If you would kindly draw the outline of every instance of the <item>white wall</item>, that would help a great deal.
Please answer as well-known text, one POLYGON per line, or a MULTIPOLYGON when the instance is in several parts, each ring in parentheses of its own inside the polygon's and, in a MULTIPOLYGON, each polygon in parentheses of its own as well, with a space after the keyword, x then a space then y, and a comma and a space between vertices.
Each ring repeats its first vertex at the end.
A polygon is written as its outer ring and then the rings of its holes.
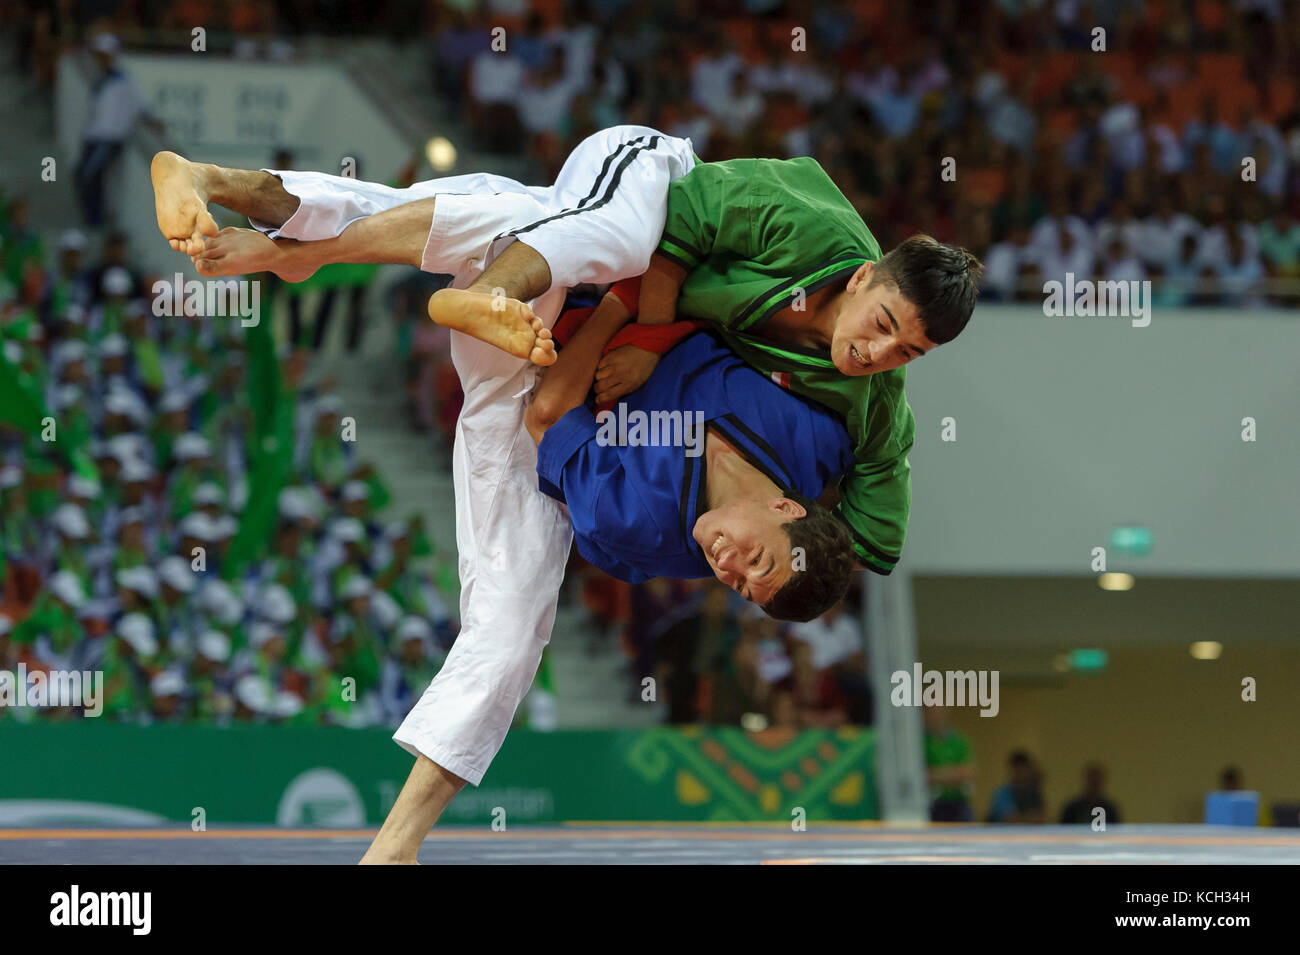
POLYGON ((962 337, 910 365, 907 391, 919 425, 913 457, 914 501, 904 562, 915 571, 941 573, 1090 573, 1090 548, 1106 544, 1113 526, 1132 523, 1153 528, 1155 549, 1145 558, 1124 558, 1109 552, 1108 569, 1175 575, 1300 576, 1300 314, 1292 312, 1155 311, 1148 328, 1134 328, 1126 318, 1046 318, 1038 308, 980 307, 962 337), (1255 417, 1258 430, 1255 443, 1242 442, 1242 418, 1255 417), (941 419, 956 418, 957 441, 940 441, 941 419))

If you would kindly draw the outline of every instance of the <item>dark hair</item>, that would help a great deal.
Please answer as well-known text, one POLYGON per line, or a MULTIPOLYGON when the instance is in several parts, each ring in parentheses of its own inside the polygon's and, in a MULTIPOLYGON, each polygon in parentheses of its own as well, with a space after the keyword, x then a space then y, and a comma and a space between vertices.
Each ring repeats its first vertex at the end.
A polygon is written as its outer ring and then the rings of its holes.
POLYGON ((847 528, 828 510, 815 502, 795 492, 787 490, 784 496, 803 506, 808 513, 783 525, 793 548, 800 548, 806 561, 804 569, 794 571, 790 578, 763 608, 768 615, 779 620, 805 622, 820 616, 842 599, 849 585, 855 557, 847 528))
POLYGON ((897 287, 901 295, 916 306, 927 338, 936 345, 950 342, 966 327, 975 306, 984 265, 966 249, 943 244, 925 234, 917 234, 906 239, 877 262, 870 285, 887 282, 897 287))

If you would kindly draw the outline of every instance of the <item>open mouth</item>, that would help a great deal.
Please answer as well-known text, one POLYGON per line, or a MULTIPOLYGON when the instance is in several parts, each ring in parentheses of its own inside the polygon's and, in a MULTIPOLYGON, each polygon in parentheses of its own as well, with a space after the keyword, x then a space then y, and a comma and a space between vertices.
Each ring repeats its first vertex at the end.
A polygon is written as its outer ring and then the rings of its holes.
POLYGON ((850 354, 852 359, 862 367, 870 367, 871 362, 862 355, 858 350, 855 345, 850 345, 850 354))
POLYGON ((724 537, 722 533, 718 533, 714 541, 710 547, 710 556, 716 561, 718 555, 723 545, 724 537))

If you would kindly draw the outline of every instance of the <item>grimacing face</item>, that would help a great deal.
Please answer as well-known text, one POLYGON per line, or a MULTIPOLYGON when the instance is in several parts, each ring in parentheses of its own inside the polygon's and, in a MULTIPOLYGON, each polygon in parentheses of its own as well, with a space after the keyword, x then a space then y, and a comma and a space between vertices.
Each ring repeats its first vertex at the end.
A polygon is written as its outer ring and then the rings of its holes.
POLYGON ((874 264, 869 262, 863 264, 850 279, 846 289, 850 301, 839 317, 833 333, 830 349, 832 361, 841 373, 851 376, 875 374, 898 367, 936 347, 925 335, 916 306, 902 295, 896 286, 887 281, 871 286, 874 264))
POLYGON ((806 508, 794 501, 781 496, 764 500, 739 500, 707 511, 697 519, 692 534, 718 580, 748 600, 761 606, 767 604, 789 579, 793 571, 790 536, 784 529, 784 524, 807 515, 806 508))

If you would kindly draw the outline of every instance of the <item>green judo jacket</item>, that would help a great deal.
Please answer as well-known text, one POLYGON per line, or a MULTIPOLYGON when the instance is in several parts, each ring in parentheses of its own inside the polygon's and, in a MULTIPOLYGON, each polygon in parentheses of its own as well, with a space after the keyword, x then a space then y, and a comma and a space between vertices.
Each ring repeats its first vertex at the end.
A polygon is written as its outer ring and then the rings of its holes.
POLYGON ((863 263, 881 258, 881 248, 859 215, 815 159, 744 159, 701 164, 669 186, 666 224, 657 252, 687 271, 678 300, 678 316, 705 318, 745 361, 785 387, 829 407, 844 419, 855 448, 855 468, 840 479, 837 513, 850 528, 859 560, 875 573, 890 574, 901 555, 910 511, 911 487, 907 456, 914 442, 915 421, 904 392, 905 368, 855 378, 839 373, 825 352, 777 344, 764 337, 764 325, 772 316, 830 283, 846 280, 863 263))

